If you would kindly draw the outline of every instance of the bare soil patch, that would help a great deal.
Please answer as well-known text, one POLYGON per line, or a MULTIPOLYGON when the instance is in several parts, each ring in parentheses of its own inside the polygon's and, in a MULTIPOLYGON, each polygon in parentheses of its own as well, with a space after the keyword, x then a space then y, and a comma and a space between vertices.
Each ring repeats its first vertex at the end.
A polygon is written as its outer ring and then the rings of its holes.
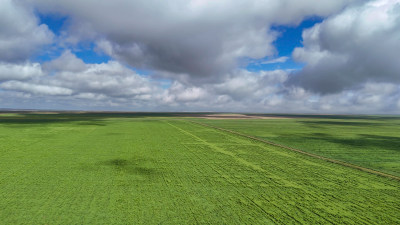
POLYGON ((282 117, 264 116, 255 115, 237 114, 210 114, 206 115, 203 115, 195 116, 199 118, 212 119, 289 119, 289 117, 282 117))

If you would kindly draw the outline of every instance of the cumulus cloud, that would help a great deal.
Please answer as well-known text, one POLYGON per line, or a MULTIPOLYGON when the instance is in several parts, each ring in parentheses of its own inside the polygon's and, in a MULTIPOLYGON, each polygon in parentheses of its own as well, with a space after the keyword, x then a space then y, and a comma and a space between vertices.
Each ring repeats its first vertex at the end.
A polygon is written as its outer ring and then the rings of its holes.
POLYGON ((66 50, 60 57, 49 62, 45 62, 43 65, 44 69, 48 71, 58 71, 79 72, 84 70, 88 67, 86 65, 82 60, 78 58, 73 54, 72 54, 70 50, 66 50))
POLYGON ((258 63, 261 64, 270 64, 279 63, 283 63, 287 61, 288 59, 289 61, 289 57, 285 56, 280 57, 276 58, 273 59, 260 62, 258 63))
POLYGON ((0 62, 0 83, 1 81, 14 80, 26 80, 31 78, 38 77, 44 75, 40 64, 38 63, 28 63, 30 62, 18 64, 12 63, 8 63, 0 62))
POLYGON ((213 110, 221 111, 238 110, 246 111, 255 110, 259 111, 271 102, 272 97, 280 94, 280 85, 287 79, 287 72, 281 70, 273 71, 264 71, 256 73, 243 70, 237 70, 226 76, 224 80, 216 83, 208 83, 196 86, 185 85, 176 81, 165 92, 159 100, 162 105, 171 105, 176 108, 189 108, 202 111, 213 110))
POLYGON ((206 90, 202 88, 198 87, 187 87, 182 84, 178 82, 174 82, 170 88, 169 88, 167 97, 166 98, 167 103, 171 103, 171 100, 175 100, 177 103, 180 102, 187 102, 191 101, 191 102, 200 100, 201 99, 207 95, 206 90))
POLYGON ((337 113, 396 113, 400 112, 400 96, 398 52, 400 12, 399 0, 389 1, 328 0, 324 1, 266 0, 233 0, 210 1, 206 0, 144 1, 118 0, 114 1, 42 0, 29 0, 15 1, 5 0, 0 9, 0 100, 2 107, 29 108, 139 110, 170 111, 203 111, 337 113), (303 32, 303 47, 295 49, 291 57, 306 64, 300 72, 284 70, 264 71, 249 71, 239 67, 244 61, 262 64, 284 63, 290 58, 286 56, 279 57, 273 43, 280 34, 270 29, 272 25, 296 25, 309 16, 326 16, 323 22, 303 32), (41 25, 32 10, 42 13, 60 14, 68 19, 55 44, 66 50, 57 58, 40 64, 28 61, 39 48, 52 42, 53 35, 45 25, 41 25), (95 49, 112 57, 108 63, 92 64, 86 63, 73 53, 83 43, 94 44, 95 49), (139 74, 131 68, 150 70, 148 75, 139 74))
POLYGON ((303 41, 304 47, 298 48, 294 50, 293 55, 294 59, 306 63, 305 68, 291 79, 290 83, 299 85, 309 90, 324 94, 331 93, 336 93, 341 91, 360 87, 366 82, 389 82, 400 83, 400 65, 398 57, 400 50, 400 0, 377 0, 375 1, 369 1, 363 4, 357 4, 334 16, 328 18, 321 23, 303 32, 303 41))
POLYGON ((49 82, 55 85, 61 85, 65 87, 70 88, 80 93, 92 93, 101 94, 112 97, 137 97, 141 95, 146 95, 158 89, 150 80, 140 76, 129 69, 114 61, 108 63, 98 64, 89 64, 84 71, 78 72, 63 71, 56 74, 49 82))
MULTIPOLYGON (((3 106, 8 105, 9 99, 23 103, 24 107, 36 104, 56 107, 60 108, 99 109, 177 111, 225 111, 248 112, 325 113, 346 113, 350 111, 354 113, 377 112, 395 113, 400 111, 400 105, 397 101, 400 97, 400 84, 369 82, 362 85, 357 89, 344 91, 339 93, 320 95, 297 86, 284 86, 291 73, 283 70, 251 72, 244 70, 237 70, 229 74, 222 80, 216 83, 207 83, 196 85, 183 84, 176 80, 169 88, 161 88, 157 82, 148 77, 143 77, 126 67, 113 60, 108 63, 98 64, 85 64, 85 69, 79 72, 63 71, 56 71, 50 75, 47 70, 41 70, 44 74, 19 81, 13 80, 1 83, 0 87, 3 91, 0 95, 0 100, 3 106)), ((53 60, 57 62, 66 57, 53 60)))
POLYGON ((250 72, 246 70, 237 70, 218 83, 208 84, 203 84, 199 86, 190 86, 184 85, 178 82, 174 84, 162 94, 163 98, 158 99, 154 98, 161 105, 170 106, 162 108, 171 110, 176 109, 189 109, 193 111, 227 111, 246 112, 309 113, 395 113, 400 112, 400 106, 397 101, 400 97, 400 85, 386 82, 367 82, 359 85, 357 89, 346 90, 338 93, 326 94, 322 95, 298 86, 289 86, 285 85, 291 75, 289 71, 280 70, 268 71, 250 72))
POLYGON ((271 93, 276 92, 282 87, 278 86, 287 79, 287 72, 282 70, 268 71, 261 71, 257 73, 251 72, 244 70, 239 70, 234 72, 234 73, 227 77, 225 81, 214 85, 210 85, 212 89, 216 91, 216 93, 230 96, 233 100, 244 100, 249 99, 266 98, 271 93))
POLYGON ((313 15, 326 16, 343 8, 350 0, 314 1, 309 0, 300 2, 293 0, 277 1, 273 0, 261 1, 253 0, 193 1, 162 1, 158 0, 142 1, 121 0, 113 1, 58 1, 41 0, 30 2, 43 12, 57 12, 69 16, 71 25, 69 29, 77 32, 69 32, 74 40, 94 38, 98 48, 114 58, 135 67, 161 71, 166 75, 175 79, 184 74, 188 77, 211 77, 220 76, 229 72, 236 67, 238 61, 243 57, 259 59, 276 53, 273 43, 278 34, 269 29, 271 24, 298 24, 304 17, 313 15))
POLYGON ((43 67, 39 64, 13 65, 0 65, 0 74, 4 75, 2 78, 4 82, 0 84, 0 89, 22 92, 29 94, 44 95, 65 95, 74 97, 90 99, 113 98, 132 98, 142 100, 148 98, 148 95, 158 91, 160 88, 148 78, 142 77, 116 61, 111 61, 107 63, 97 64, 86 64, 69 51, 67 51, 58 58, 48 62, 43 67))
POLYGON ((400 107, 395 103, 400 96, 400 85, 388 83, 367 82, 361 85, 358 89, 352 90, 348 90, 337 93, 322 95, 317 98, 314 104, 314 108, 316 111, 320 111, 340 113, 359 113, 363 114, 368 113, 396 113, 400 112, 400 107))
POLYGON ((24 61, 27 59, 41 47, 45 45, 51 44, 54 36, 52 32, 48 28, 46 24, 39 25, 39 21, 34 14, 32 9, 19 1, 7 0, 2 0, 0 10, 0 61, 11 62, 20 61, 24 61))
POLYGON ((46 85, 36 84, 26 82, 16 81, 13 80, 11 81, 4 82, 0 84, 0 88, 7 90, 17 91, 21 92, 34 94, 39 95, 68 95, 72 94, 72 90, 67 88, 46 85))

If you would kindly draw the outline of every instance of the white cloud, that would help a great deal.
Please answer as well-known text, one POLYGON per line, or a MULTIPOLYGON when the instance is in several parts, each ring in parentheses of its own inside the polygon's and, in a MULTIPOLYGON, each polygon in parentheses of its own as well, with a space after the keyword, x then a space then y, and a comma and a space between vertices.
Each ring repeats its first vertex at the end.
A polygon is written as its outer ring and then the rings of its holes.
POLYGON ((14 81, 10 81, 4 82, 0 84, 0 88, 7 90, 17 91, 21 92, 34 94, 39 95, 70 95, 74 92, 70 89, 61 87, 45 85, 29 83, 25 82, 17 81, 12 80, 14 81))
POLYGON ((325 20, 321 23, 303 32, 303 40, 304 47, 295 49, 293 53, 293 58, 306 63, 306 67, 290 81, 291 83, 303 86, 309 90, 322 93, 333 93, 354 88, 356 88, 366 82, 387 82, 400 83, 400 63, 398 63, 398 55, 400 51, 400 0, 377 0, 367 2, 349 7, 342 12, 325 20))
POLYGON ((259 0, 215 1, 164 1, 156 0, 142 1, 118 0, 114 1, 40 0, 6 1, 0 11, 0 99, 3 107, 27 108, 84 109, 195 111, 221 111, 307 113, 400 113, 399 63, 397 57, 399 50, 399 1, 358 1, 344 0, 332 1, 259 0), (323 22, 303 32, 303 48, 297 48, 292 57, 307 64, 301 72, 282 70, 252 72, 237 68, 238 60, 247 59, 258 61, 266 57, 270 59, 260 64, 285 63, 290 57, 277 57, 274 41, 279 34, 270 29, 271 25, 296 25, 309 15, 329 16, 323 22), (113 58, 108 63, 96 64, 86 64, 68 49, 57 59, 41 64, 27 61, 40 47, 51 43, 52 35, 45 25, 40 25, 32 9, 45 13, 60 13, 67 18, 67 26, 61 31, 59 47, 73 48, 86 41, 95 43, 97 48, 113 58), (128 66, 150 69, 151 75, 139 75, 128 66))
POLYGON ((40 64, 10 65, 0 65, 0 74, 5 74, 1 77, 4 82, 0 84, 0 88, 4 90, 20 92, 35 95, 67 95, 73 98, 98 100, 114 98, 120 101, 124 101, 128 99, 148 100, 150 95, 160 92, 161 88, 157 86, 149 79, 141 76, 117 62, 111 61, 107 63, 97 64, 85 64, 68 50, 58 58, 45 64, 43 70, 40 64), (19 80, 24 80, 24 82, 18 81, 19 80))
POLYGON ((44 63, 43 66, 45 70, 50 71, 60 71, 79 72, 84 71, 87 67, 85 63, 80 59, 78 58, 73 54, 72 54, 70 50, 66 50, 61 56, 56 59, 49 62, 44 63))
POLYGON ((285 56, 281 56, 283 57, 280 57, 269 60, 259 62, 259 64, 268 64, 283 63, 290 59, 290 57, 285 56))
POLYGON ((8 63, 4 63, 0 62, 0 83, 1 81, 12 80, 24 80, 32 78, 41 76, 44 74, 42 70, 41 65, 38 63, 26 63, 20 64, 8 63))
POLYGON ((293 0, 278 1, 274 0, 260 1, 256 0, 186 1, 180 0, 168 1, 156 0, 142 1, 122 0, 101 2, 92 0, 83 1, 71 0, 50 1, 46 0, 28 1, 43 13, 60 13, 66 15, 70 18, 70 26, 67 31, 70 40, 91 40, 97 43, 97 47, 117 60, 138 68, 150 69, 168 75, 173 79, 180 79, 182 74, 186 74, 185 79, 189 80, 207 77, 214 81, 216 76, 222 76, 236 68, 238 60, 244 57, 259 59, 269 56, 273 56, 276 52, 273 42, 278 34, 270 30, 271 24, 296 24, 308 16, 326 16, 338 11, 354 0, 299 1, 293 0))
POLYGON ((40 25, 38 20, 33 13, 33 9, 23 4, 19 1, 7 0, 2 0, 0 10, 0 61, 12 62, 19 61, 23 61, 29 58, 34 53, 39 50, 39 48, 52 43, 53 35, 46 25, 40 25))
POLYGON ((147 79, 138 75, 131 70, 114 61, 109 61, 111 62, 100 64, 87 64, 85 70, 78 72, 63 71, 56 74, 49 82, 76 90, 78 92, 103 94, 112 97, 130 97, 138 95, 144 95, 150 93, 158 88, 147 79))
POLYGON ((28 107, 35 102, 42 107, 75 107, 75 109, 99 109, 185 111, 225 111, 248 112, 315 113, 368 113, 400 113, 400 107, 397 103, 400 98, 400 86, 389 83, 368 82, 355 89, 333 94, 319 95, 300 87, 285 87, 285 83, 289 76, 288 72, 280 70, 272 71, 251 72, 244 70, 238 70, 231 74, 226 75, 224 80, 217 83, 207 83, 194 86, 176 81, 168 88, 163 90, 151 78, 139 76, 129 69, 116 62, 112 62, 104 64, 86 64, 86 69, 80 72, 59 71, 51 75, 47 74, 22 81, 12 80, 1 83, 0 99, 3 105, 7 105, 7 101, 22 102, 24 107, 28 107), (25 102, 28 97, 29 102, 25 102))

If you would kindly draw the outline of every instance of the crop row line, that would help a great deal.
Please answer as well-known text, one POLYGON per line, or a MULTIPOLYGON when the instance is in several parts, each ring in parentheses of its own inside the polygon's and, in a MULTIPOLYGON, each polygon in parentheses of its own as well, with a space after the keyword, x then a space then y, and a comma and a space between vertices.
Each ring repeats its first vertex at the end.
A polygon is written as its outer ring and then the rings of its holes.
MULTIPOLYGON (((229 175, 227 175, 221 171, 221 167, 219 167, 220 170, 216 169, 215 167, 211 165, 207 162, 203 160, 202 160, 205 164, 224 179, 233 186, 237 193, 250 202, 256 207, 262 211, 263 213, 267 215, 269 219, 273 220, 276 222, 274 217, 259 204, 249 197, 241 192, 236 186, 230 179, 228 179, 229 175)), ((212 144, 192 133, 188 131, 176 126, 169 123, 169 122, 165 122, 168 124, 173 127, 177 129, 181 132, 185 134, 189 135, 197 139, 203 143, 207 146, 208 146, 212 149, 220 153, 226 154, 233 157, 233 155, 227 153, 218 147, 213 144, 212 144)), ((275 208, 276 207, 288 216, 290 217, 290 215, 277 206, 275 204, 275 208)), ((200 158, 196 153, 192 153, 197 157, 200 158)), ((295 218, 292 217, 292 219, 298 222, 295 218)), ((264 170, 260 168, 263 172, 265 172, 264 170)), ((238 159, 234 157, 234 159, 236 159, 237 160, 238 159)))
POLYGON ((211 128, 230 133, 258 141, 271 145, 289 150, 305 155, 315 158, 324 160, 325 161, 337 164, 356 169, 373 174, 400 181, 400 177, 378 171, 364 167, 345 162, 325 157, 311 153, 295 148, 276 143, 262 139, 235 131, 210 125, 195 121, 190 120, 186 120, 192 123, 211 128))

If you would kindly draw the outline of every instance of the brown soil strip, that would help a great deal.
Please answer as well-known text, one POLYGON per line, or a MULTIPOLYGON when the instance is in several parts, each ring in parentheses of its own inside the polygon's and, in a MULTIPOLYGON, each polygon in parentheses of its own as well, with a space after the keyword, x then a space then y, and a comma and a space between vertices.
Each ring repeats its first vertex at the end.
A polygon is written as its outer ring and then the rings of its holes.
POLYGON ((269 141, 255 137, 230 130, 206 124, 199 122, 189 120, 190 122, 207 127, 223 131, 244 137, 245 137, 258 141, 271 145, 286 149, 306 155, 314 158, 321 159, 325 161, 337 164, 356 169, 367 172, 373 174, 400 181, 400 177, 394 175, 388 174, 382 172, 367 168, 341 161, 328 158, 311 153, 303 151, 302 150, 283 145, 279 144, 269 141))
POLYGON ((198 118, 211 119, 251 119, 290 119, 287 117, 282 117, 264 116, 251 115, 239 114, 210 114, 206 115, 193 115, 198 118))

